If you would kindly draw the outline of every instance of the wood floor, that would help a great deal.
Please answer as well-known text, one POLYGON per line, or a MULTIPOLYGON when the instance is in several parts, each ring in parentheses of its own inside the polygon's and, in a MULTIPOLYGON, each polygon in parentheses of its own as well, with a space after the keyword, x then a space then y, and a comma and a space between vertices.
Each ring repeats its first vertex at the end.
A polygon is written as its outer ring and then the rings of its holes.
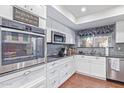
POLYGON ((71 78, 67 80, 64 84, 59 87, 62 88, 124 88, 124 84, 121 84, 113 82, 102 80, 90 77, 78 74, 74 74, 71 78))

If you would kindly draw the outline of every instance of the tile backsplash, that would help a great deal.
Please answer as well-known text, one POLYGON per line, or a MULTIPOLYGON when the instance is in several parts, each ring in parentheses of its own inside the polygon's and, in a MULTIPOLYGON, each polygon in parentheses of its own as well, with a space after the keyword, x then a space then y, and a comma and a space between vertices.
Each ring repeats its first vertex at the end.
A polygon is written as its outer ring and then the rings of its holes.
POLYGON ((96 55, 105 55, 105 48, 101 48, 97 47, 93 48, 91 47, 87 48, 83 48, 79 47, 78 49, 77 47, 77 53, 82 52, 85 54, 89 54, 93 52, 94 50, 95 54, 96 55))
POLYGON ((53 55, 57 55, 59 50, 63 47, 64 47, 64 45, 60 45, 52 44, 47 44, 47 56, 53 55))
POLYGON ((116 47, 110 48, 109 49, 109 55, 119 55, 124 56, 124 43, 119 43, 114 46, 116 47))
POLYGON ((47 47, 47 56, 53 55, 57 55, 61 48, 65 48, 74 47, 74 45, 64 44, 49 44, 48 42, 47 47))

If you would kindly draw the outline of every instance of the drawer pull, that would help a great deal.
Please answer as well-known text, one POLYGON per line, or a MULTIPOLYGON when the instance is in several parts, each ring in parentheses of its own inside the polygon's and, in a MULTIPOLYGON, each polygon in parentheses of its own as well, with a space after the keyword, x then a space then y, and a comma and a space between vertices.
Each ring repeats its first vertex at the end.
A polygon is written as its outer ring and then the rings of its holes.
POLYGON ((65 73, 66 76, 68 73, 65 73))
POLYGON ((69 66, 67 65, 69 64, 65 64, 65 67, 69 66))
POLYGON ((54 63, 51 65, 54 66, 56 64, 54 63))
POLYGON ((31 73, 31 71, 28 71, 23 74, 26 75, 27 75, 31 73))
POLYGON ((55 73, 57 71, 55 70, 50 73, 55 73))
POLYGON ((97 56, 96 59, 99 59, 97 56))
POLYGON ((54 80, 52 84, 53 85, 57 82, 54 80))
POLYGON ((82 56, 83 59, 85 56, 82 56))

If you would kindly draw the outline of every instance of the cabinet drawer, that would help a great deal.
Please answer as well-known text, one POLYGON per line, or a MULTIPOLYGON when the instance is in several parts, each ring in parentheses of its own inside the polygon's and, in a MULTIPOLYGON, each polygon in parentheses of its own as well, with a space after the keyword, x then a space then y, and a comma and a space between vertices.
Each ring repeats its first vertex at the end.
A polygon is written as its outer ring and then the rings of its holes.
POLYGON ((70 69, 70 62, 66 62, 68 63, 62 64, 61 69, 62 70, 66 70, 70 69))
POLYGON ((38 83, 31 87, 29 88, 45 88, 46 86, 46 80, 43 81, 38 83))
POLYGON ((55 60, 55 62, 52 62, 47 64, 47 69, 49 69, 47 70, 52 69, 58 66, 58 64, 55 60))
POLYGON ((53 68, 55 69, 51 69, 47 71, 47 77, 50 78, 55 76, 59 74, 58 69, 59 68, 53 68))
POLYGON ((96 57, 93 59, 91 59, 88 61, 94 64, 100 64, 105 65, 106 63, 106 59, 104 58, 96 57))
POLYGON ((59 76, 55 76, 55 77, 47 80, 47 87, 50 88, 57 88, 59 84, 59 76))
POLYGON ((61 71, 60 74, 60 84, 64 83, 68 78, 69 76, 69 71, 61 71))
POLYGON ((91 75, 96 76, 103 78, 106 78, 106 69, 105 65, 99 64, 91 64, 91 75))
POLYGON ((45 78, 46 76, 46 65, 42 65, 44 66, 40 66, 25 70, 26 71, 23 71, 13 74, 14 77, 5 81, 1 82, 0 84, 2 84, 2 87, 13 87, 14 88, 23 86, 29 84, 31 82, 36 80, 41 77, 41 76, 45 78))

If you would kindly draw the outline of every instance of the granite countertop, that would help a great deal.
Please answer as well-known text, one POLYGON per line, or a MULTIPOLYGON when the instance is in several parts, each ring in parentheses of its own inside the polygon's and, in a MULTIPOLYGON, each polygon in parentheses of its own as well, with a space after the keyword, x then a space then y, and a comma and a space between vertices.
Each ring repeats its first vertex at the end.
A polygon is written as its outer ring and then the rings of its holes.
MULTIPOLYGON (((114 58, 124 58, 124 55, 108 55, 110 56, 102 55, 88 55, 80 54, 74 54, 77 55, 92 56, 101 57, 114 58)), ((48 63, 59 60, 64 58, 71 57, 69 56, 60 57, 56 56, 48 56, 47 59, 47 63, 48 63)), ((70 55, 73 56, 75 55, 70 55)))
POLYGON ((60 57, 53 55, 55 56, 48 56, 47 59, 47 63, 48 63, 59 60, 65 58, 73 56, 74 55, 68 56, 60 57))
POLYGON ((106 57, 110 58, 108 57, 113 58, 124 58, 124 55, 107 55, 109 56, 103 55, 89 55, 91 54, 88 55, 84 54, 86 55, 82 54, 76 54, 78 55, 91 56, 102 57, 106 57))

